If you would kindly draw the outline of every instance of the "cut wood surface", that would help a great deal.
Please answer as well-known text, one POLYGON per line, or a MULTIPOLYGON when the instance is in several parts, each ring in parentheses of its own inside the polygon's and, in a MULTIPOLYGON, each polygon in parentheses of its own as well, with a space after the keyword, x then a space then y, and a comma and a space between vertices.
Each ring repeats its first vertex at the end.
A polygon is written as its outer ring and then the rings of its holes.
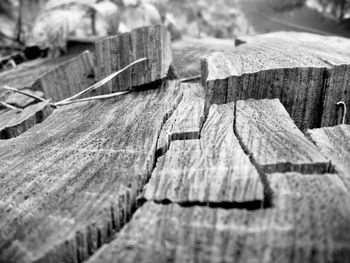
POLYGON ((179 83, 171 82, 168 87, 155 87, 151 90, 141 91, 102 101, 70 105, 60 108, 41 124, 36 125, 26 133, 12 140, 2 141, 0 145, 0 169, 1 173, 0 196, 0 262, 81 262, 93 253, 95 249, 110 239, 115 231, 119 230, 130 214, 135 204, 136 195, 140 192, 153 168, 158 137, 162 126, 167 118, 174 110, 181 98, 179 83))
MULTIPOLYGON (((27 107, 23 110, 15 110, 15 109, 7 111, 0 115, 0 139, 8 139, 13 138, 23 133, 35 125, 43 121, 51 114, 53 110, 48 101, 44 102, 41 102, 27 107)), ((0 169, 1 173, 3 171, 0 169)))
POLYGON ((129 33, 125 33, 107 38, 96 43, 96 80, 100 80, 109 75, 125 67, 137 59, 146 58, 149 60, 142 62, 127 70, 105 85, 103 89, 99 89, 97 93, 109 93, 117 91, 123 91, 159 80, 164 79, 167 75, 172 59, 171 44, 170 35, 165 26, 157 25, 158 26, 143 27, 135 29, 129 33))
MULTIPOLYGON (((253 37, 241 38, 248 43, 239 46, 229 52, 216 52, 202 59, 202 81, 206 88, 206 110, 213 103, 225 103, 242 99, 253 98, 257 99, 270 98, 279 98, 299 128, 303 130, 323 126, 332 126, 341 123, 342 111, 335 105, 339 101, 345 101, 348 106, 350 102, 350 97, 346 95, 350 92, 350 54, 349 50, 350 40, 336 37, 327 37, 303 33, 284 33, 279 32, 253 37)), ((350 123, 350 115, 348 115, 345 123, 350 123)))
POLYGON ((339 126, 323 128, 311 130, 307 131, 312 139, 319 148, 323 154, 329 158, 334 166, 340 177, 343 181, 349 192, 350 190, 350 125, 339 125, 339 126))
POLYGON ((159 158, 149 183, 147 184, 144 196, 147 200, 166 201, 185 203, 195 202, 206 203, 214 203, 218 204, 222 203, 257 202, 261 208, 264 197, 263 191, 264 191, 258 172, 245 154, 234 134, 233 128, 234 118, 234 103, 226 105, 212 106, 207 120, 201 132, 200 140, 172 141, 170 147, 165 156, 159 158))
POLYGON ((281 172, 296 171, 302 173, 324 173, 329 171, 330 167, 330 162, 322 155, 317 147, 310 141, 305 136, 295 125, 285 109, 278 99, 268 100, 269 99, 257 100, 250 99, 248 100, 242 100, 237 102, 236 115, 235 130, 243 145, 252 156, 259 166, 266 172, 281 172))
MULTIPOLYGON (((8 104, 13 105, 20 108, 24 108, 32 104, 37 100, 33 98, 19 93, 13 92, 11 92, 5 101, 8 104)), ((41 91, 35 91, 27 89, 23 89, 20 91, 22 91, 40 98, 42 98, 44 97, 44 93, 41 91)))
POLYGON ((296 173, 277 174, 268 174, 268 179, 274 192, 274 208, 255 210, 211 208, 198 206, 184 207, 174 204, 164 205, 148 202, 138 209, 131 220, 116 237, 114 241, 101 248, 87 263, 137 262, 256 262, 348 262, 350 258, 350 208, 348 204, 350 200, 349 192, 345 191, 338 183, 339 179, 334 174, 316 175, 304 175, 296 173))
POLYGON ((196 76, 201 74, 201 70, 200 59, 202 56, 207 55, 215 51, 222 51, 226 50, 231 51, 235 46, 235 41, 230 39, 226 39, 204 38, 206 39, 197 38, 183 37, 183 38, 172 43, 173 59, 173 63, 178 73, 181 78, 186 78, 196 76))
POLYGON ((194 139, 198 139, 200 135, 200 131, 203 124, 205 118, 204 113, 204 91, 203 87, 198 84, 181 84, 181 88, 183 89, 183 97, 181 101, 176 109, 172 115, 167 121, 163 127, 160 134, 158 141, 157 148, 158 155, 161 155, 165 153, 169 147, 171 141, 177 140, 194 139))
POLYGON ((95 80, 94 78, 95 76, 94 71, 93 58, 91 52, 86 51, 79 55, 69 60, 57 67, 56 67, 42 76, 37 80, 35 82, 32 87, 35 90, 41 90, 45 93, 45 97, 53 99, 55 101, 59 101, 69 97, 87 88, 93 84, 95 80))

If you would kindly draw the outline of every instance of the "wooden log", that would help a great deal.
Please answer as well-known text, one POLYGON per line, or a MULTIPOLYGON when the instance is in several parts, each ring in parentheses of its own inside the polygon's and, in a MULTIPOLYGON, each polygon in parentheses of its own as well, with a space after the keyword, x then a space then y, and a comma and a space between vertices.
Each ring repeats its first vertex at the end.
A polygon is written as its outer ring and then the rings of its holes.
POLYGON ((124 225, 135 206, 135 199, 153 170, 157 141, 162 125, 174 110, 181 98, 179 83, 172 82, 151 90, 134 92, 115 98, 60 107, 44 122, 35 126, 28 132, 12 140, 2 141, 0 147, 0 174, 1 178, 0 191, 0 262, 82 262, 100 246, 111 239, 112 235, 124 225))
POLYGON ((309 130, 308 133, 312 139, 319 148, 322 153, 329 158, 334 166, 340 177, 349 191, 350 191, 350 125, 338 125, 340 126, 331 127, 309 130))
POLYGON ((23 133, 35 125, 43 121, 51 114, 53 110, 48 101, 42 102, 26 107, 23 111, 17 110, 11 110, 7 111, 1 115, 0 122, 0 139, 8 139, 16 137, 23 133))
POLYGON ((330 167, 330 163, 319 151, 316 146, 311 143, 296 126, 293 122, 285 109, 278 99, 268 100, 255 100, 249 99, 249 100, 237 102, 235 129, 237 135, 246 149, 252 156, 259 166, 266 172, 281 172, 296 171, 302 173, 324 173, 329 171, 330 167))
POLYGON ((99 80, 125 67, 134 61, 141 58, 148 58, 148 61, 142 62, 127 70, 105 85, 103 89, 99 89, 97 93, 109 93, 117 91, 124 91, 159 80, 164 79, 167 75, 172 59, 170 36, 165 26, 161 25, 144 27, 135 29, 129 33, 125 33, 107 38, 96 43, 96 80, 99 80))
POLYGON ((205 118, 204 113, 204 88, 197 84, 182 84, 181 87, 183 90, 183 97, 177 108, 167 121, 163 127, 160 134, 158 141, 157 148, 157 155, 159 156, 164 154, 168 149, 172 141, 177 140, 199 139, 201 129, 205 118))
POLYGON ((91 86, 94 82, 94 67, 91 52, 85 51, 78 56, 71 59, 67 61, 61 65, 53 69, 45 74, 35 81, 32 88, 36 90, 40 90, 44 91, 46 98, 50 98, 55 101, 59 101, 69 97, 91 86))
MULTIPOLYGON (((350 97, 345 95, 350 92, 349 78, 350 72, 350 53, 348 49, 350 41, 345 39, 333 37, 326 37, 310 34, 286 33, 273 33, 255 37, 243 38, 247 43, 227 52, 217 52, 202 59, 202 81, 206 88, 206 111, 213 104, 220 104, 248 98, 260 99, 269 98, 279 98, 297 125, 301 129, 314 128, 339 124, 341 113, 336 104, 339 100, 345 101, 349 106, 350 97)), ((347 116, 346 123, 350 123, 350 116, 347 116)))
POLYGON ((163 205, 147 202, 144 206, 137 210, 129 224, 118 233, 113 241, 96 252, 87 263, 138 262, 275 262, 347 262, 350 258, 350 211, 349 207, 350 195, 339 186, 337 176, 329 173, 322 176, 310 174, 306 176, 298 173, 288 173, 286 174, 269 174, 268 178, 275 194, 275 204, 273 208, 256 210, 211 208, 197 206, 183 207, 176 204, 163 205))
POLYGON ((165 156, 159 158, 155 169, 152 174, 150 181, 145 188, 144 198, 148 200, 179 202, 180 203, 211 203, 214 205, 228 206, 243 205, 238 203, 246 203, 246 207, 261 207, 264 199, 263 186, 257 171, 244 152, 234 134, 233 128, 234 116, 234 105, 232 103, 227 105, 213 106, 210 110, 209 116, 201 132, 200 140, 176 141, 172 142, 168 151, 165 156))

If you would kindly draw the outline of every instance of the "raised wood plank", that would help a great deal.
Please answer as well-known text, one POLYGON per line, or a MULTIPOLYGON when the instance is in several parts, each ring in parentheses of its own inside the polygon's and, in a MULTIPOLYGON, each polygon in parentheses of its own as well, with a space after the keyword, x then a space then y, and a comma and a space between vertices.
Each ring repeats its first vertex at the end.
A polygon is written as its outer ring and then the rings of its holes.
POLYGON ((164 205, 147 202, 144 206, 137 210, 132 219, 115 238, 111 243, 103 246, 87 263, 138 262, 257 262, 267 263, 276 262, 299 262, 303 263, 312 262, 348 262, 350 258, 350 195, 338 184, 338 180, 334 174, 316 175, 305 175, 294 173, 268 175, 268 179, 274 192, 275 203, 273 208, 256 210, 211 208, 198 206, 184 207, 174 204, 164 205))
POLYGON ((164 85, 155 89, 130 93, 126 95, 106 100, 65 106, 58 109, 44 122, 34 127, 29 131, 14 139, 1 142, 0 149, 0 262, 81 262, 94 252, 97 248, 109 240, 112 236, 127 220, 135 204, 136 195, 140 192, 151 172, 154 164, 157 141, 161 128, 167 118, 174 110, 181 98, 179 83, 171 82, 168 87, 164 85))
MULTIPOLYGON (((342 112, 335 104, 339 101, 344 101, 350 105, 350 97, 345 95, 350 92, 349 78, 350 72, 350 53, 348 49, 350 40, 336 37, 327 37, 310 34, 278 32, 254 37, 243 38, 247 43, 229 51, 219 52, 214 53, 202 59, 202 81, 206 88, 206 110, 214 103, 220 104, 247 98, 261 99, 268 98, 279 98, 299 128, 303 130, 323 126, 332 126, 340 123, 342 112)), ((346 123, 350 123, 350 116, 347 116, 346 123)))
POLYGON ((116 91, 122 91, 163 79, 167 76, 167 72, 172 61, 171 44, 170 36, 165 26, 161 25, 137 28, 130 32, 121 34, 107 38, 96 43, 96 79, 99 80, 125 67, 134 61, 141 58, 148 58, 148 61, 141 62, 134 66, 115 78, 110 82, 105 85, 103 89, 96 92, 101 93, 108 93, 116 91))
POLYGON ((165 201, 184 203, 198 202, 201 203, 213 203, 217 205, 221 203, 232 206, 238 203, 251 203, 258 207, 261 207, 264 199, 264 188, 260 179, 258 172, 245 154, 234 134, 233 128, 234 118, 234 103, 226 105, 213 105, 210 110, 208 117, 201 132, 200 140, 172 141, 170 147, 165 156, 160 157, 152 174, 150 181, 145 188, 144 198, 148 200, 165 201))
POLYGON ((157 155, 163 155, 168 149, 170 145, 171 141, 177 140, 198 139, 200 135, 200 131, 203 124, 205 118, 204 113, 204 91, 203 87, 198 84, 181 84, 181 88, 183 89, 183 97, 181 101, 176 109, 172 115, 167 121, 163 127, 160 134, 157 146, 157 155))
POLYGON ((343 181, 348 190, 350 191, 350 125, 337 125, 339 126, 309 130, 308 133, 312 139, 319 148, 322 153, 329 158, 334 166, 340 177, 343 181))
POLYGON ((246 100, 237 101, 235 129, 237 135, 246 149, 252 156, 259 166, 266 172, 281 172, 296 171, 302 173, 324 173, 330 171, 330 162, 324 157, 313 143, 307 139, 294 123, 283 106, 278 99, 268 100, 269 99, 257 100, 250 99, 246 100))
POLYGON ((59 101, 69 97, 91 86, 94 82, 94 67, 93 63, 92 52, 86 51, 79 55, 69 60, 48 72, 36 80, 32 87, 32 88, 36 90, 40 90, 44 91, 46 98, 50 98, 55 101, 59 101))
POLYGON ((23 133, 35 125, 43 121, 51 114, 53 110, 48 101, 44 102, 41 102, 27 107, 23 110, 10 110, 3 113, 0 117, 0 139, 8 139, 16 137, 23 133))

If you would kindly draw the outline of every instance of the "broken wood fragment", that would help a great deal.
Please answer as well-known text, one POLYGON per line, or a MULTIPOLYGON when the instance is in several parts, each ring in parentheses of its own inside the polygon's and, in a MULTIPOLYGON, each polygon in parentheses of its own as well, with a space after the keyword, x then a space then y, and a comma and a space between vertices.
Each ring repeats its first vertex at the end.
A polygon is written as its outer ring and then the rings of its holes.
POLYGON ((334 166, 344 184, 350 192, 350 125, 339 125, 337 126, 310 130, 307 132, 323 154, 329 158, 334 166))
POLYGON ((198 139, 200 135, 200 131, 204 121, 204 92, 203 88, 198 84, 181 84, 181 88, 183 89, 183 97, 177 108, 174 112, 166 122, 163 127, 160 134, 157 145, 157 156, 162 155, 166 152, 170 145, 171 141, 178 140, 198 139))
MULTIPOLYGON (((327 37, 310 34, 278 32, 254 37, 243 38, 247 43, 239 46, 229 51, 216 52, 202 59, 202 82, 206 87, 206 111, 213 104, 220 104, 250 98, 258 99, 273 98, 279 98, 282 103, 298 127, 302 130, 324 126, 332 126, 338 124, 341 120, 342 113, 335 104, 340 100, 350 105, 350 97, 345 95, 350 92, 350 53, 348 49, 350 40, 334 37, 327 37)), ((345 123, 350 123, 350 116, 348 116, 345 123)))
POLYGON ((256 207, 262 207, 262 203, 264 199, 263 186, 257 171, 243 151, 233 131, 234 113, 234 105, 233 103, 226 105, 212 106, 210 110, 209 116, 202 129, 200 139, 191 140, 175 141, 171 142, 170 147, 165 156, 160 157, 152 174, 150 181, 145 188, 144 198, 148 200, 177 202, 182 203, 212 203, 220 206, 221 202, 231 206, 240 205, 236 203, 257 203, 256 207))
POLYGON ((331 262, 342 262, 350 258, 350 210, 348 205, 350 201, 350 195, 338 185, 336 175, 326 173, 322 176, 310 174, 306 176, 298 173, 279 174, 268 174, 268 179, 271 184, 275 199, 273 208, 256 210, 215 208, 196 206, 184 207, 177 204, 169 204, 165 205, 148 202, 138 209, 129 223, 118 233, 113 241, 102 248, 93 255, 87 263, 145 262, 277 262, 323 262, 325 258, 331 262))
POLYGON ((249 99, 237 101, 235 129, 237 135, 246 149, 252 156, 259 166, 266 172, 285 172, 294 171, 302 173, 325 173, 330 171, 330 163, 319 151, 316 146, 309 141, 293 122, 285 109, 278 99, 268 100, 269 99, 258 100, 249 99))
POLYGON ((37 79, 33 85, 33 90, 40 90, 44 92, 46 98, 50 98, 55 101, 59 101, 69 97, 85 89, 90 86, 94 83, 94 67, 91 52, 86 51, 56 67, 42 76, 37 79))
POLYGON ((1 178, 0 191, 0 262, 82 262, 92 254, 97 248, 111 239, 115 232, 121 228, 131 215, 136 203, 136 196, 142 189, 153 169, 157 141, 162 125, 175 109, 181 98, 181 92, 178 82, 172 82, 153 89, 129 93, 117 98, 70 105, 56 109, 52 115, 40 124, 36 125, 26 133, 11 140, 2 141, 0 148, 0 174, 1 178))
POLYGON ((23 90, 17 90, 17 92, 11 92, 11 93, 5 101, 6 103, 17 106, 17 107, 24 108, 31 104, 35 102, 44 101, 43 97, 44 93, 41 91, 36 91, 25 89, 21 89, 23 90))
POLYGON ((127 70, 105 85, 101 90, 97 91, 97 94, 104 94, 119 91, 123 91, 164 79, 167 75, 172 59, 170 36, 165 26, 158 25, 156 26, 143 27, 135 29, 129 33, 125 33, 107 38, 96 43, 96 80, 99 81, 112 73, 125 67, 134 61, 141 58, 147 58, 148 60, 137 65, 127 70))
POLYGON ((0 120, 0 139, 8 139, 16 137, 29 129, 35 125, 45 120, 52 112, 52 108, 49 103, 49 101, 41 102, 27 107, 21 111, 13 109, 2 114, 0 120))

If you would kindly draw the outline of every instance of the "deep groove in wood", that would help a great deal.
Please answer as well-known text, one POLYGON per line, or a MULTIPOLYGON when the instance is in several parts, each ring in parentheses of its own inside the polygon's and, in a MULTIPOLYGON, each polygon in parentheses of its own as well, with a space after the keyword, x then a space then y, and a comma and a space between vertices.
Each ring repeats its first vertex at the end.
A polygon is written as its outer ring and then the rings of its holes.
POLYGON ((264 196, 263 205, 262 203, 263 208, 271 208, 273 205, 273 192, 268 181, 266 174, 261 168, 260 166, 253 157, 252 155, 245 146, 242 141, 242 140, 237 132, 236 127, 236 123, 237 103, 234 103, 234 117, 233 130, 235 135, 238 140, 241 147, 245 153, 249 158, 251 162, 255 167, 258 172, 259 176, 264 188, 264 196))

